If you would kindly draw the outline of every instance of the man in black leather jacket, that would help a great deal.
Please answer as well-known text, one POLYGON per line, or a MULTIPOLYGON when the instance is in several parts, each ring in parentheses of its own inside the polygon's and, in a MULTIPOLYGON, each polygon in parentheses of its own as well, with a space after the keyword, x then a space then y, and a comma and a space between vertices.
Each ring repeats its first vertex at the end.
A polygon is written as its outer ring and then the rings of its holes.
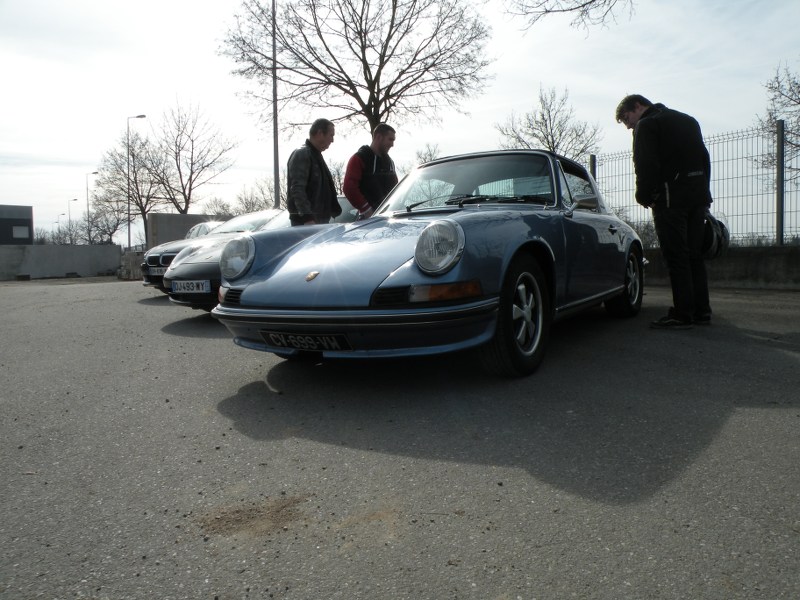
POLYGON ((338 216, 341 212, 333 179, 321 153, 333 143, 335 132, 335 125, 327 119, 318 119, 311 124, 308 138, 303 146, 293 151, 289 158, 287 166, 287 205, 292 226, 326 223, 333 217, 338 216))
POLYGON ((710 325, 711 312, 706 271, 702 253, 705 215, 711 202, 710 185, 710 160, 698 122, 691 116, 668 108, 662 104, 654 104, 639 94, 625 97, 616 108, 616 120, 633 130, 633 158, 636 176, 636 202, 651 209, 662 253, 668 268, 673 300, 673 305, 665 316, 651 323, 651 327, 661 329, 684 329, 696 324, 710 325))

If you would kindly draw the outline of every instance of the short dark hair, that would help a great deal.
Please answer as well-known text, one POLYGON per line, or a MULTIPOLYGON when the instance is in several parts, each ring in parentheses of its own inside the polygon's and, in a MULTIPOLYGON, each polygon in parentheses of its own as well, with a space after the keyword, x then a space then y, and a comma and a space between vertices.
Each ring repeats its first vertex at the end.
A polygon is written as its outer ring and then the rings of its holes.
POLYGON ((653 105, 653 103, 643 96, 639 94, 631 94, 621 100, 616 109, 615 117, 617 122, 622 122, 622 116, 626 113, 634 110, 636 105, 638 104, 642 106, 649 107, 653 105))
POLYGON ((313 137, 320 132, 324 133, 328 133, 332 127, 334 127, 333 122, 327 119, 321 118, 315 120, 312 124, 309 131, 309 137, 313 137))
POLYGON ((380 123, 374 128, 372 132, 373 136, 379 135, 384 136, 390 133, 396 133, 395 129, 389 125, 385 123, 380 123))

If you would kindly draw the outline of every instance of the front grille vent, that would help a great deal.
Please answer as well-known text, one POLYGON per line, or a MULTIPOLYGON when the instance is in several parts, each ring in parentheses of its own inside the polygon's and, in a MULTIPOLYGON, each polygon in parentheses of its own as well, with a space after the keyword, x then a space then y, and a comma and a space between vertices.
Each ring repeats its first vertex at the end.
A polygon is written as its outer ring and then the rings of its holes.
POLYGON ((242 292, 242 289, 229 288, 226 293, 223 304, 228 305, 239 305, 242 292))
POLYGON ((388 288, 383 288, 378 290, 373 294, 371 306, 381 307, 394 306, 407 306, 409 302, 409 289, 407 285, 402 287, 388 288))

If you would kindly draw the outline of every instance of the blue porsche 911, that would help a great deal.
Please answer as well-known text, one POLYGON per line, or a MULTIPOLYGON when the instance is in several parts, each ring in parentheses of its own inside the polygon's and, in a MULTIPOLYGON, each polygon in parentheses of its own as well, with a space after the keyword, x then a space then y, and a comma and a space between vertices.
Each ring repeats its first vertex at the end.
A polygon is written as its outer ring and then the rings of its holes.
POLYGON ((643 249, 636 232, 607 208, 591 176, 576 162, 546 151, 509 150, 469 154, 438 159, 417 167, 397 185, 371 218, 353 223, 291 228, 242 235, 228 242, 219 260, 223 280, 213 315, 229 329, 238 345, 290 358, 378 358, 418 356, 476 349, 488 371, 515 377, 532 373, 542 360, 554 320, 602 304, 612 316, 629 317, 639 313, 643 294, 643 249))

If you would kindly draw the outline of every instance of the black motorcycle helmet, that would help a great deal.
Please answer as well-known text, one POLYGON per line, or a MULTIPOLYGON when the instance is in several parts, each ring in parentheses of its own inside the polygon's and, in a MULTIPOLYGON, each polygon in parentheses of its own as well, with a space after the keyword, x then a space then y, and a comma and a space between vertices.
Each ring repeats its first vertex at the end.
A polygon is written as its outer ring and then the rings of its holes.
POLYGON ((703 255, 705 259, 713 259, 719 257, 729 248, 730 236, 728 228, 724 220, 724 215, 719 218, 714 217, 710 212, 706 212, 703 246, 703 255))

